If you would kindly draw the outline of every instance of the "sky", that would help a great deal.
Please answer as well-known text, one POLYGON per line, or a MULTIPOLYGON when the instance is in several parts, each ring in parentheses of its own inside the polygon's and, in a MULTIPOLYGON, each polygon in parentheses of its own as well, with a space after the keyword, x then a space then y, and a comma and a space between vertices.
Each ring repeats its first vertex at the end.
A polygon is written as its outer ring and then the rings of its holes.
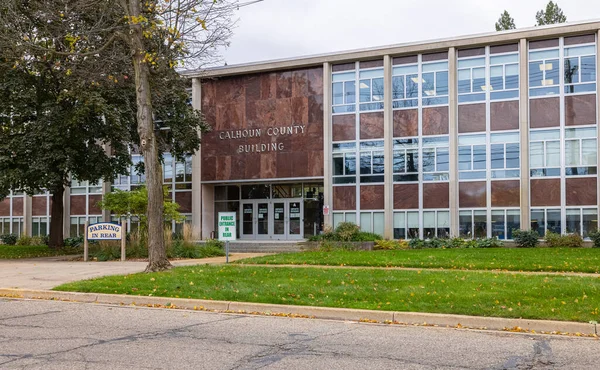
MULTIPOLYGON (((504 0, 500 1, 478 0, 265 0, 256 4, 240 8, 236 13, 237 23, 230 47, 222 52, 223 60, 229 65, 372 47, 482 33, 495 31, 494 24, 506 9, 514 19, 518 29, 534 26, 536 12, 546 7, 548 0, 504 0)), ((600 19, 600 0, 559 0, 558 4, 566 15, 568 22, 595 19, 600 19)), ((239 0, 243 3, 249 0, 239 0)))

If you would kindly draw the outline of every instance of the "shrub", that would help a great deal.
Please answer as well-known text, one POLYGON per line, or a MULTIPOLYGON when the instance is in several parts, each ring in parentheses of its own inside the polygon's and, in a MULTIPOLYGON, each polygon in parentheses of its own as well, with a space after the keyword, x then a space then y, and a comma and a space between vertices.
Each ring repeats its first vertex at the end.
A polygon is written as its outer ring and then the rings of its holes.
POLYGON ((28 236, 24 236, 26 235, 19 237, 16 243, 16 245, 23 246, 33 245, 32 240, 33 242, 33 238, 28 236))
POLYGON ((12 234, 3 234, 5 235, 0 235, 0 242, 1 240, 2 244, 11 245, 15 245, 17 242, 18 238, 16 235, 12 234))
POLYGON ((376 250, 393 250, 404 249, 408 248, 408 244, 406 241, 402 240, 376 240, 373 249, 376 250))
POLYGON ((224 250, 225 244, 225 243, 217 239, 209 239, 204 243, 204 247, 211 248, 215 248, 219 249, 224 250))
POLYGON ((463 248, 466 246, 467 242, 466 240, 459 237, 455 237, 453 238, 448 240, 447 248, 463 248))
POLYGON ((517 247, 524 248, 533 248, 537 246, 539 242, 539 235, 537 231, 531 230, 513 230, 513 239, 517 247))
POLYGON ((340 241, 352 241, 357 238, 360 231, 359 226, 350 222, 341 222, 335 230, 335 234, 336 234, 340 241))
POLYGON ((367 232, 362 232, 362 231, 355 235, 355 237, 349 241, 363 242, 367 242, 374 241, 382 239, 382 236, 378 234, 367 232))
POLYGON ((68 248, 82 248, 84 243, 84 239, 83 235, 78 237, 73 237, 64 239, 64 246, 68 248))
POLYGON ((546 235, 545 240, 547 246, 557 248, 555 247, 577 248, 583 246, 583 238, 577 233, 562 235, 549 231, 548 231, 546 235))
POLYGON ((588 234, 593 243, 593 247, 596 248, 600 248, 600 231, 596 229, 588 234))
POLYGON ((222 248, 215 244, 205 244, 205 245, 198 248, 198 252, 199 258, 204 258, 220 256, 224 256, 225 254, 224 250, 222 248))
POLYGON ((562 238, 560 234, 552 232, 553 231, 548 230, 546 233, 545 238, 545 243, 547 247, 556 248, 556 247, 560 247, 562 244, 562 238))
POLYGON ((121 253, 120 244, 113 241, 98 241, 97 245, 95 246, 95 250, 90 252, 90 256, 96 257, 98 261, 104 261, 117 260, 121 258, 121 253))
POLYGON ((503 243, 495 237, 491 238, 475 239, 475 248, 495 248, 502 247, 503 243))

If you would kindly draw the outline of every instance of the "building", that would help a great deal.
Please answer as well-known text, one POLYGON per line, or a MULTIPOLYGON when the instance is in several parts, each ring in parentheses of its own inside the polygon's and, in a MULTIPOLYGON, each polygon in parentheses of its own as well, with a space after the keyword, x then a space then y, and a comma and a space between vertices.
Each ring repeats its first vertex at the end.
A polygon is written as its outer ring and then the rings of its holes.
MULTIPOLYGON (((216 68, 186 75, 192 79, 192 104, 202 111, 214 130, 204 135, 201 150, 185 164, 173 164, 165 169, 165 178, 175 190, 172 195, 205 239, 214 234, 217 211, 237 211, 240 239, 302 239, 343 221, 356 222, 364 230, 395 238, 447 236, 512 238, 512 230, 533 228, 542 235, 548 230, 585 235, 598 226, 598 44, 600 21, 581 22, 297 58, 216 68)), ((0 229, 41 231, 43 218, 47 223, 49 201, 15 195, 0 204, 0 229)), ((75 231, 86 217, 103 217, 93 202, 112 187, 130 186, 143 180, 131 175, 101 187, 73 186, 64 199, 72 214, 66 216, 68 232, 75 231)))

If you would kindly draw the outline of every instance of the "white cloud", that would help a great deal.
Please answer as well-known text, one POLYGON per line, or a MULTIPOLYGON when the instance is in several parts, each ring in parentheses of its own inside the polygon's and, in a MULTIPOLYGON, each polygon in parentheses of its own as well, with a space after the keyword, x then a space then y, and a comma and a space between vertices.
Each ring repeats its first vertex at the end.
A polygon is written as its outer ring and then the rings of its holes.
MULTIPOLYGON (((237 13, 239 20, 230 48, 223 52, 223 57, 229 65, 234 64, 378 46, 414 41, 418 41, 494 31, 494 24, 505 8, 515 20, 517 27, 529 27, 534 25, 536 12, 545 7, 547 0, 505 0, 501 2, 480 0, 287 0, 266 0, 260 3, 241 8, 237 13)), ((560 0, 559 4, 570 22, 600 18, 600 2, 587 0, 560 0)))

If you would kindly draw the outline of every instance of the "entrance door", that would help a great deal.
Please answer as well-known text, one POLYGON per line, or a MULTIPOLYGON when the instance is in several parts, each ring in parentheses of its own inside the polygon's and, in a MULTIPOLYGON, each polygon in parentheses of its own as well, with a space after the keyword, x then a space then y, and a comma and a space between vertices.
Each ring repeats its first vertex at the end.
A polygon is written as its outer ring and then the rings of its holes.
POLYGON ((288 232, 287 239, 302 239, 304 234, 303 229, 304 224, 303 219, 303 203, 302 199, 296 199, 287 201, 287 208, 288 232))
POLYGON ((252 202, 248 203, 242 203, 241 212, 242 212, 241 219, 242 219, 241 238, 250 239, 254 239, 255 235, 254 228, 254 223, 255 217, 254 213, 255 209, 255 204, 252 202))
POLYGON ((273 225, 273 239, 286 239, 287 232, 286 211, 287 206, 286 202, 281 201, 273 202, 273 218, 274 216, 273 225))
POLYGON ((270 202, 257 202, 256 205, 257 214, 256 221, 256 239, 270 239, 270 226, 272 222, 271 217, 270 206, 270 202))

